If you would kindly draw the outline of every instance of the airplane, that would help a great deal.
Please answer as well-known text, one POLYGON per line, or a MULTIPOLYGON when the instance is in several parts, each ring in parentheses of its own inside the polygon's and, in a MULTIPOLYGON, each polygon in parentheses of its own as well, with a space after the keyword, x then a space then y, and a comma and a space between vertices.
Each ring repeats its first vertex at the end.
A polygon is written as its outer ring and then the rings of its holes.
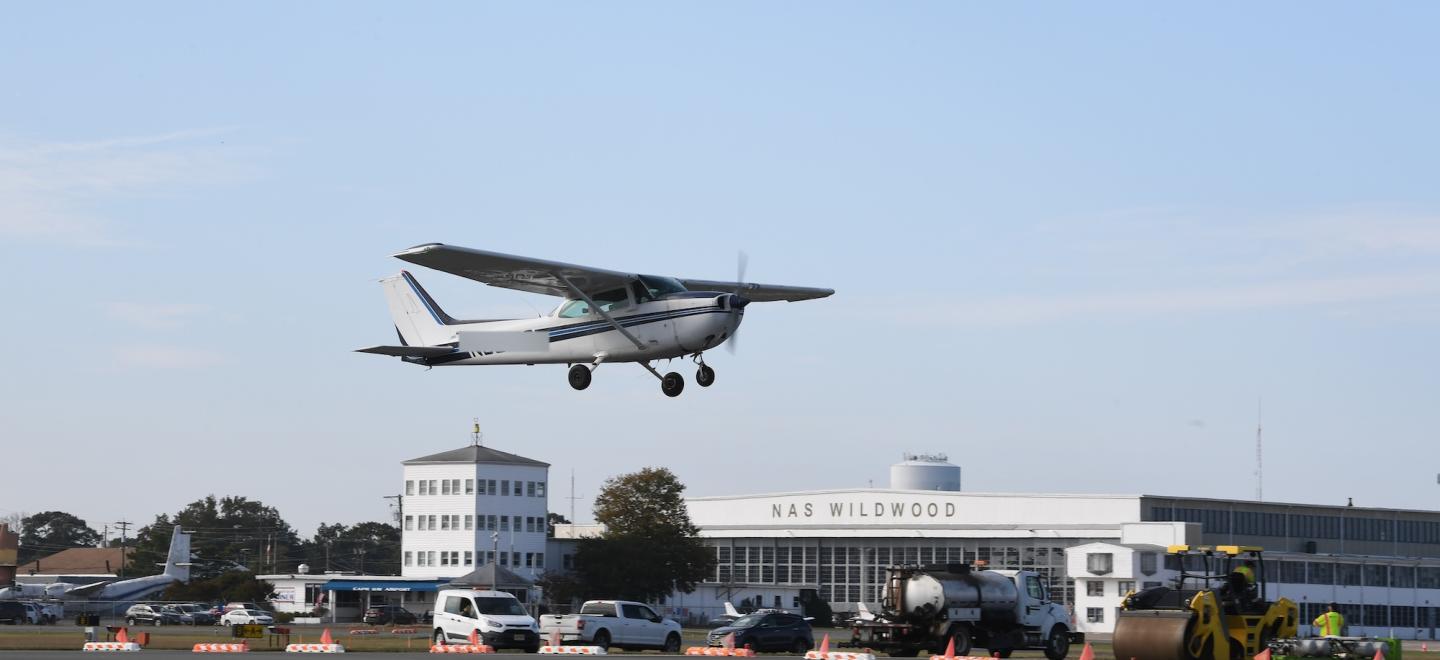
POLYGON ((715 371, 704 362, 703 353, 733 339, 750 302, 811 300, 833 295, 832 289, 745 283, 742 259, 738 281, 719 281, 666 277, 608 270, 435 243, 418 245, 395 254, 398 259, 498 287, 561 297, 563 301, 548 316, 532 319, 458 320, 446 314, 408 271, 380 280, 401 344, 365 347, 356 351, 398 357, 405 362, 426 366, 521 364, 569 364, 568 383, 578 391, 591 385, 593 371, 606 362, 636 362, 660 380, 663 394, 674 398, 684 390, 684 378, 675 371, 662 375, 650 362, 690 356, 697 363, 696 382, 705 388, 714 383, 715 371))
POLYGON ((131 603, 155 594, 175 582, 188 582, 190 578, 190 533, 183 532, 180 526, 175 526, 163 573, 157 575, 121 580, 104 580, 85 584, 65 583, 35 584, 20 584, 0 589, 0 600, 11 600, 21 598, 46 598, 64 601, 87 601, 103 602, 112 609, 115 603, 131 603))

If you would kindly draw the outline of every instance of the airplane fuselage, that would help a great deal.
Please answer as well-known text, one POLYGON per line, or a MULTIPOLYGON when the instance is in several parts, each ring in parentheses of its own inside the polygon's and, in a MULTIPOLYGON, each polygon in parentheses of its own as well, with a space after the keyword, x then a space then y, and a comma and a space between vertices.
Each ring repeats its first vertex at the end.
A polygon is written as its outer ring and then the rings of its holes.
POLYGON ((453 354, 412 360, 428 366, 579 363, 639 361, 677 358, 714 348, 733 335, 743 318, 743 309, 730 304, 731 294, 711 292, 685 292, 609 310, 610 316, 641 343, 641 349, 598 313, 591 312, 574 316, 552 315, 546 317, 448 325, 456 334, 478 332, 543 332, 548 336, 545 351, 457 352, 453 354))

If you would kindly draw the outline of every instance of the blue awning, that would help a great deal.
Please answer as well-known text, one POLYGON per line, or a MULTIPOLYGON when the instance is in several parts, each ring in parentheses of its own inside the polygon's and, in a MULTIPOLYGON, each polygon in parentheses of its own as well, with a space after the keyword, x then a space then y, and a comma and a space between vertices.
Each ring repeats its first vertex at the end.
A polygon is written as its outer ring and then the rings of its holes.
POLYGON ((446 581, 428 580, 396 581, 336 580, 331 580, 323 584, 322 589, 329 591, 397 592, 430 592, 437 591, 441 583, 446 581))

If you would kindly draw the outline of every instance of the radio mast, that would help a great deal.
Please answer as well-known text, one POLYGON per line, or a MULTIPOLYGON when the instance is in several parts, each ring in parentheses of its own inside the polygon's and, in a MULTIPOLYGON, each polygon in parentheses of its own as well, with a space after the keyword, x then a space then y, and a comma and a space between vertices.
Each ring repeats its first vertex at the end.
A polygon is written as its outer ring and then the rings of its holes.
POLYGON ((1263 399, 1257 399, 1257 417, 1256 440, 1256 466, 1255 471, 1256 483, 1255 500, 1263 502, 1263 399))

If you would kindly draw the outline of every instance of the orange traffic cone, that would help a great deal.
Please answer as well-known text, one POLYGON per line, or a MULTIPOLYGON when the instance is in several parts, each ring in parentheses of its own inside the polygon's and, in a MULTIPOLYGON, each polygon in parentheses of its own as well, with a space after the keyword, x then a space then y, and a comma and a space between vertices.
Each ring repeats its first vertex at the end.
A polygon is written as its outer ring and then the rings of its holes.
POLYGON ((950 637, 945 651, 944 656, 947 660, 955 657, 955 641, 953 636, 950 637))
POLYGON ((474 646, 478 646, 480 643, 479 638, 478 631, 472 629, 469 636, 468 640, 470 645, 474 646))
POLYGON ((823 637, 818 651, 821 656, 824 657, 828 656, 829 650, 829 636, 827 632, 823 637))
POLYGON ((121 627, 117 633, 116 638, 116 642, 123 644, 130 642, 127 632, 126 628, 121 627))
POLYGON ((1375 655, 1373 660, 1385 660, 1385 656, 1381 650, 1377 648, 1375 655))
POLYGON ((1267 648, 1264 650, 1255 656, 1254 655, 1254 660, 1271 660, 1271 652, 1269 648, 1267 648))
POLYGON ((549 645, 553 647, 557 647, 561 645, 561 634, 559 628, 553 629, 549 637, 549 645))
POLYGON ((1090 643, 1086 641, 1080 656, 1080 660, 1094 660, 1095 657, 1093 649, 1090 643))
POLYGON ((329 629, 324 629, 320 640, 320 644, 326 645, 330 645, 334 644, 333 638, 329 629))
POLYGON ((1428 652, 1428 644, 1422 642, 1422 646, 1421 648, 1422 652, 1428 652))

